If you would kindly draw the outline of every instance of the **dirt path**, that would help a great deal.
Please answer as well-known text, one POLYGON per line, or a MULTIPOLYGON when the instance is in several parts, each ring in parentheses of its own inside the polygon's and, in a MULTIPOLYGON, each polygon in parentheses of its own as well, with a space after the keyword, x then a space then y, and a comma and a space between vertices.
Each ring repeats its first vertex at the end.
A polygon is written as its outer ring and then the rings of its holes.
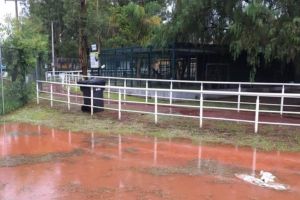
POLYGON ((298 200, 300 196, 300 153, 261 152, 253 149, 225 146, 211 146, 193 145, 186 141, 174 140, 158 140, 154 138, 140 137, 105 137, 98 134, 86 134, 66 132, 45 127, 22 124, 8 124, 0 127, 0 199, 7 200, 58 199, 62 200, 73 199, 77 200, 104 199, 206 199, 216 200, 220 199, 224 200, 247 199, 298 200), (247 184, 235 178, 234 173, 257 173, 261 170, 266 170, 275 174, 281 182, 290 185, 291 189, 286 192, 279 192, 247 184))

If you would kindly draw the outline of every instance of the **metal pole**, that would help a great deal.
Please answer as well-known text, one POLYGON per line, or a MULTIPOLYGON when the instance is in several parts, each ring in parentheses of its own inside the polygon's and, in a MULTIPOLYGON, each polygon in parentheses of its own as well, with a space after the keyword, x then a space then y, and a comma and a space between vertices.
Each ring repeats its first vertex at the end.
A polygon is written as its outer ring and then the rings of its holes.
POLYGON ((257 96, 256 104, 255 119, 255 133, 259 132, 258 131, 259 117, 259 102, 260 104, 259 96, 257 96))
POLYGON ((54 33, 53 20, 51 23, 51 32, 52 42, 51 40, 52 44, 51 42, 52 46, 52 64, 51 62, 52 66, 52 73, 54 77, 55 73, 55 59, 54 44, 54 33))
POLYGON ((118 96, 119 94, 118 103, 118 119, 121 120, 121 89, 119 89, 119 93, 118 96))
POLYGON ((110 90, 111 82, 110 77, 108 80, 108 104, 110 104, 110 92, 111 88, 110 90))
POLYGON ((68 110, 70 110, 70 85, 68 85, 67 88, 67 96, 68 106, 68 110))
POLYGON ((241 94, 240 96, 241 90, 241 84, 239 84, 238 91, 239 92, 238 99, 238 103, 237 108, 238 112, 240 112, 240 108, 241 94))
POLYGON ((200 108, 199 112, 200 118, 199 120, 200 120, 199 124, 201 129, 203 126, 203 90, 202 85, 201 83, 201 88, 200 101, 200 105, 199 110, 200 108))
POLYGON ((94 99, 93 95, 94 97, 93 91, 93 87, 91 87, 90 90, 91 94, 90 97, 91 111, 91 115, 92 117, 94 112, 93 107, 94 107, 93 102, 93 97, 94 99))
POLYGON ((53 86, 54 85, 50 84, 50 97, 51 103, 51 107, 53 107, 53 86))
POLYGON ((157 113, 158 115, 158 104, 157 106, 158 102, 157 95, 157 91, 155 91, 155 124, 157 124, 158 120, 157 113))
POLYGON ((18 22, 18 0, 15 0, 15 6, 16 18, 18 22))
POLYGON ((124 80, 124 91, 123 98, 125 102, 126 100, 126 91, 127 83, 125 78, 124 80))
POLYGON ((37 104, 39 104, 39 86, 37 80, 36 83, 36 92, 37 100, 37 104))
POLYGON ((283 84, 282 89, 282 95, 281 99, 280 112, 281 117, 283 115, 284 101, 284 96, 283 96, 285 92, 285 87, 283 84))
POLYGON ((169 96, 170 100, 169 98, 170 103, 168 104, 172 105, 172 103, 173 99, 172 101, 173 95, 173 91, 172 93, 173 87, 173 83, 171 80, 170 85, 170 98, 169 96))
POLYGON ((6 113, 5 112, 5 110, 4 103, 5 105, 4 100, 5 102, 4 95, 4 88, 3 77, 2 66, 3 68, 2 61, 2 48, 0 44, 0 65, 1 81, 1 88, 2 104, 2 114, 6 113))
POLYGON ((38 80, 39 79, 38 74, 38 64, 39 60, 38 58, 36 63, 35 70, 35 80, 38 80))
POLYGON ((148 80, 146 80, 146 89, 145 93, 146 103, 148 103, 148 91, 149 85, 148 84, 148 80))

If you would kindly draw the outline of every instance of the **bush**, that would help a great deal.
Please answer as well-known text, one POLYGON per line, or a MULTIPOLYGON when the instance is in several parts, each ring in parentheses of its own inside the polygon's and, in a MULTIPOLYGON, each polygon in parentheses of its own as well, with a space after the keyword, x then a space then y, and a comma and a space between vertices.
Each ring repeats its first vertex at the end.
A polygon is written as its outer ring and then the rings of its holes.
MULTIPOLYGON (((23 81, 17 80, 13 82, 9 81, 5 81, 4 84, 4 110, 5 114, 6 114, 15 110, 23 106, 27 103, 33 98, 34 94, 34 84, 30 83, 25 84, 23 81)), ((3 114, 2 103, 2 97, 0 94, 1 100, 1 105, 0 114, 3 114)), ((0 86, 0 91, 1 89, 1 84, 0 86)))

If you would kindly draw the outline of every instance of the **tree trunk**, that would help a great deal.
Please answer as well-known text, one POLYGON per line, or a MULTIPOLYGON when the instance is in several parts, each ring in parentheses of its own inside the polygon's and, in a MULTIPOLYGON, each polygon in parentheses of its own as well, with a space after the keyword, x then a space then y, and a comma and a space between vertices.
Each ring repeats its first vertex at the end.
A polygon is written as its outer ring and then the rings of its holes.
POLYGON ((85 0, 80 0, 80 13, 79 32, 79 55, 80 65, 82 70, 82 74, 85 76, 87 75, 88 63, 88 52, 87 33, 86 29, 87 21, 87 1, 85 0))

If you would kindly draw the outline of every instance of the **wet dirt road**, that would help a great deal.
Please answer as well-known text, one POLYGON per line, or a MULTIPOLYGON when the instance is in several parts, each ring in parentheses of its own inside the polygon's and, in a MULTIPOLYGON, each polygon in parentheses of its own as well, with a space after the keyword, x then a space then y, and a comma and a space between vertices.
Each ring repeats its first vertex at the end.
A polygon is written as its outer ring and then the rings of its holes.
POLYGON ((214 200, 218 199, 227 200, 247 199, 252 200, 268 199, 277 200, 300 200, 300 153, 261 152, 255 149, 226 146, 211 146, 193 145, 188 141, 176 139, 170 140, 159 140, 155 138, 139 137, 105 137, 98 134, 82 134, 56 130, 45 127, 22 124, 8 124, 0 126, 0 200, 44 200, 57 199, 62 200, 73 199, 77 200, 100 199, 154 199, 201 199, 214 200), (290 186, 290 190, 281 192, 259 187, 246 183, 234 177, 234 173, 257 173, 261 170, 269 171, 278 177, 279 181, 290 186))

